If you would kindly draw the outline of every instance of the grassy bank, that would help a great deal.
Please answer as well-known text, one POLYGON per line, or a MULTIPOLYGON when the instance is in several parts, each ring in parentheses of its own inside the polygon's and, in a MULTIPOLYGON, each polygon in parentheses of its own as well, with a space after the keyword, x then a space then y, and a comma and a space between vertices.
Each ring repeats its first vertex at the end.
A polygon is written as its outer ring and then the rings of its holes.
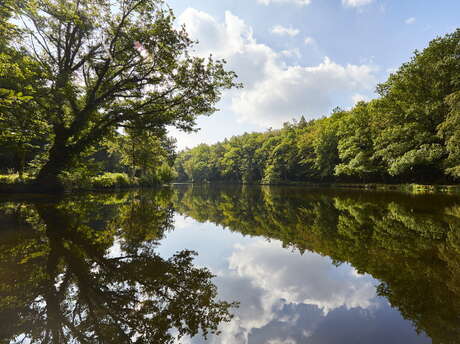
MULTIPOLYGON (((83 190, 104 190, 130 188, 145 186, 152 186, 157 185, 153 180, 150 184, 136 177, 133 178, 124 173, 105 173, 103 174, 94 176, 77 178, 73 177, 63 176, 62 180, 65 187, 66 191, 83 190)), ((0 175, 0 193, 12 193, 16 192, 21 193, 33 190, 32 186, 33 178, 25 174, 22 178, 17 174, 10 174, 6 175, 0 175)))
MULTIPOLYGON (((164 184, 156 180, 147 181, 136 177, 130 177, 125 173, 108 173, 87 177, 80 176, 80 178, 74 176, 70 177, 63 176, 63 182, 67 191, 86 190, 112 190, 141 187, 149 187, 164 184)), ((284 182, 273 184, 256 184, 259 185, 274 185, 316 187, 341 188, 384 191, 395 191, 413 193, 460 193, 460 185, 443 185, 407 184, 390 184, 368 183, 319 183, 297 182, 284 182)), ((0 175, 0 193, 12 193, 16 192, 21 193, 32 190, 31 185, 33 178, 25 174, 22 178, 17 174, 9 174, 7 175, 0 175)), ((226 182, 205 183, 207 184, 231 184, 226 182)), ((204 183, 195 183, 199 185, 204 183)))
POLYGON ((434 193, 438 192, 449 193, 460 193, 460 185, 431 185, 417 184, 414 183, 410 184, 331 184, 332 187, 343 188, 363 189, 368 190, 393 191, 400 191, 414 193, 434 193))

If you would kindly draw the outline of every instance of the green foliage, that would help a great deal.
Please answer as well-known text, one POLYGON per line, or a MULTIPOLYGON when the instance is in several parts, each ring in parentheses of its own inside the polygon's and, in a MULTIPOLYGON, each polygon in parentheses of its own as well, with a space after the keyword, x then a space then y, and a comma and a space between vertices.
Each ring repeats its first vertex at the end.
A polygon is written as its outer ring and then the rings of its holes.
POLYGON ((339 160, 338 145, 337 120, 333 117, 325 119, 321 122, 318 135, 313 143, 313 149, 315 158, 314 165, 321 178, 327 178, 333 174, 335 167, 339 160))
POLYGON ((24 184, 31 180, 31 178, 30 177, 26 175, 12 174, 7 174, 9 175, 0 175, 0 184, 4 184, 11 185, 15 184, 24 183, 24 184))
POLYGON ((449 114, 448 114, 446 119, 439 127, 440 134, 444 139, 446 143, 446 149, 448 153, 448 157, 446 160, 446 172, 454 177, 459 178, 460 176, 460 90, 446 97, 446 101, 450 108, 449 114))
POLYGON ((135 186, 137 184, 133 180, 129 178, 129 176, 123 173, 103 173, 105 174, 91 178, 91 187, 97 189, 112 188, 110 189, 117 188, 122 188, 131 186, 135 186))
POLYGON ((299 181, 308 182, 376 182, 423 183, 452 182, 460 176, 460 59, 460 29, 453 33, 433 40, 423 52, 416 51, 412 59, 389 77, 387 81, 377 86, 380 98, 367 102, 359 102, 351 110, 334 109, 331 116, 308 122, 302 117, 300 122, 286 123, 282 129, 258 134, 244 134, 214 145, 203 145, 180 153, 176 167, 181 181, 225 181, 229 182, 274 184, 299 181))
POLYGON ((17 137, 17 145, 22 153, 35 138, 29 134, 47 133, 46 137, 50 144, 46 160, 36 177, 45 189, 61 190, 59 174, 83 162, 87 152, 111 136, 120 128, 161 136, 168 125, 187 131, 193 130, 197 116, 212 114, 223 89, 234 87, 235 74, 224 70, 224 61, 194 57, 189 52, 195 43, 188 36, 184 28, 175 28, 173 12, 160 0, 45 0, 37 1, 12 2, 0 24, 2 32, 7 29, 9 15, 21 25, 16 42, 10 45, 1 38, 0 65, 1 81, 11 85, 0 85, 1 123, 8 129, 10 142, 12 136, 17 137))
POLYGON ((460 86, 459 74, 460 62, 458 58, 460 42, 460 30, 444 37, 433 40, 423 52, 416 51, 411 61, 405 64, 384 83, 377 87, 381 97, 376 104, 376 113, 380 122, 380 129, 375 139, 376 153, 387 165, 389 173, 393 175, 401 175, 405 173, 423 176, 428 173, 433 174, 443 169, 443 161, 446 157, 445 144, 438 134, 438 126, 444 122, 449 112, 449 107, 445 98, 459 90, 460 86))
POLYGON ((175 177, 175 173, 172 167, 176 156, 175 149, 175 140, 163 134, 157 134, 150 132, 146 132, 138 128, 132 128, 127 130, 124 134, 118 134, 111 140, 107 142, 109 152, 113 155, 119 155, 119 164, 127 169, 130 173, 131 178, 139 178, 141 184, 151 186, 171 182, 175 177))
POLYGON ((44 75, 38 62, 33 59, 24 49, 15 49, 14 44, 20 39, 18 29, 7 20, 13 13, 14 6, 21 4, 7 1, 1 5, 0 14, 0 143, 3 150, 11 151, 17 164, 12 166, 21 176, 24 172, 27 162, 31 160, 33 154, 37 154, 37 150, 42 148, 49 136, 49 127, 45 119, 45 115, 40 107, 33 101, 41 92, 44 75))
POLYGON ((335 168, 335 175, 341 175, 356 176, 361 178, 381 171, 381 167, 375 161, 373 143, 373 124, 376 120, 372 117, 373 113, 371 108, 372 104, 368 104, 364 102, 360 102, 340 120, 338 127, 338 134, 339 139, 337 147, 339 156, 341 163, 337 164, 335 168))

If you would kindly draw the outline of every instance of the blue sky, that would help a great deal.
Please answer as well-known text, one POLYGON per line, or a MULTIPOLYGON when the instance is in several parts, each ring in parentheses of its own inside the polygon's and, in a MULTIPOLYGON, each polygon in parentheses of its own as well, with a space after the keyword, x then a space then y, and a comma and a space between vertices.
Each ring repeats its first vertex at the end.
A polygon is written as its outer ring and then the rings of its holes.
POLYGON ((233 135, 281 127, 284 122, 304 115, 307 119, 316 118, 326 115, 335 107, 350 108, 357 100, 373 98, 376 84, 386 79, 390 72, 409 59, 415 49, 423 49, 431 39, 455 30, 459 26, 460 1, 456 0, 222 0, 169 0, 168 4, 172 7, 178 19, 178 23, 185 24, 192 38, 200 41, 195 53, 204 56, 211 54, 228 61, 228 68, 236 71, 244 85, 243 89, 226 92, 217 107, 221 110, 210 117, 203 117, 198 120, 199 133, 189 135, 172 130, 171 135, 178 137, 178 148, 192 147, 200 143, 215 143, 233 135))

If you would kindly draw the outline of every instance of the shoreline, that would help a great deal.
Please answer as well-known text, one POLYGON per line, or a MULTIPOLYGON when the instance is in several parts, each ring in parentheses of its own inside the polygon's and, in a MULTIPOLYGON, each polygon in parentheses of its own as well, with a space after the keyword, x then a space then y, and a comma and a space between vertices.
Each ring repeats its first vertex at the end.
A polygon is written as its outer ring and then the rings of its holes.
POLYGON ((314 188, 348 189, 374 191, 392 191, 412 193, 460 193, 460 184, 421 184, 415 183, 395 184, 373 183, 319 183, 297 182, 289 182, 268 184, 258 183, 250 183, 242 184, 244 183, 220 182, 205 182, 201 183, 185 182, 176 182, 172 185, 238 185, 245 186, 243 185, 264 186, 300 186, 314 188))
MULTIPOLYGON (((134 185, 130 185, 107 187, 102 187, 76 188, 63 192, 67 194, 85 192, 108 192, 138 189, 149 189, 167 186, 182 185, 195 185, 199 186, 208 185, 229 185, 252 186, 293 186, 315 188, 345 189, 375 191, 392 191, 409 193, 413 194, 424 193, 435 193, 460 194, 460 184, 419 184, 415 183, 397 184, 369 183, 319 183, 297 182, 288 182, 268 184, 257 183, 219 182, 203 182, 199 183, 189 182, 172 182, 167 184, 151 186, 134 185)), ((0 194, 61 194, 50 192, 42 192, 35 187, 37 186, 24 183, 14 183, 12 184, 0 184, 0 194)))

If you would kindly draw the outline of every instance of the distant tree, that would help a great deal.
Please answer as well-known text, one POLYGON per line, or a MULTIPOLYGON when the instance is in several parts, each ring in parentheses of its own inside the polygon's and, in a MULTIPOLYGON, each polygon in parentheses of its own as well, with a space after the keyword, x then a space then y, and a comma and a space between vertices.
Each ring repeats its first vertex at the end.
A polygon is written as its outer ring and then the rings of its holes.
POLYGON ((356 176, 363 180, 367 176, 371 176, 379 171, 379 167, 374 158, 373 138, 374 134, 372 129, 373 123, 372 110, 369 104, 364 102, 360 102, 340 120, 338 127, 338 151, 341 162, 335 168, 335 175, 341 175, 356 176))
POLYGON ((315 154, 314 166, 320 177, 324 179, 333 176, 335 167, 339 162, 338 143, 338 138, 337 134, 338 126, 338 122, 345 113, 338 108, 336 108, 330 118, 319 122, 320 129, 318 134, 313 143, 314 154, 315 154))
POLYGON ((166 168, 171 168, 175 158, 175 147, 174 140, 167 137, 163 132, 162 134, 145 131, 141 128, 133 128, 127 128, 123 135, 116 135, 114 139, 108 143, 109 147, 109 151, 113 154, 118 154, 120 158, 120 164, 124 166, 130 171, 131 177, 137 176, 146 182, 165 182, 158 179, 159 172, 166 168))

